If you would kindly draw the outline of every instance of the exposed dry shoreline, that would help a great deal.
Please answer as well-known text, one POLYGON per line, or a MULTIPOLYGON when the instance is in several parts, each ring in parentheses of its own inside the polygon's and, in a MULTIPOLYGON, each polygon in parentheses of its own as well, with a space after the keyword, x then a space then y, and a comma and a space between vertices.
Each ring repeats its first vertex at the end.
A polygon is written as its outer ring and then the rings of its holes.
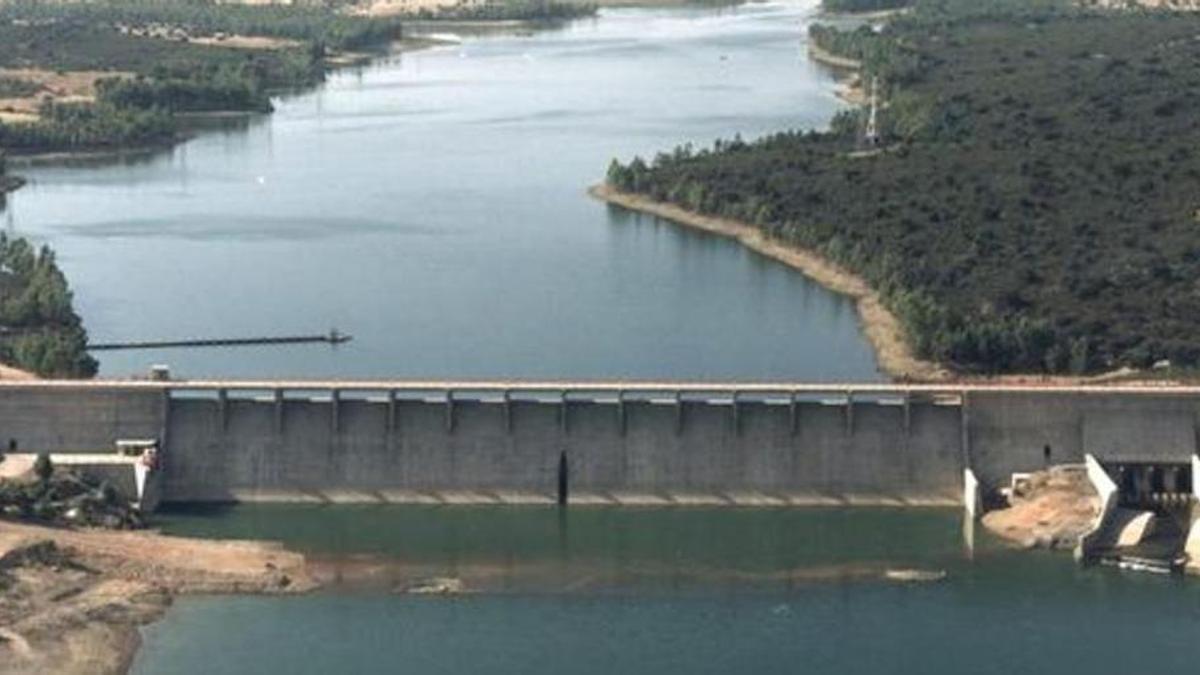
POLYGON ((757 228, 744 222, 698 214, 669 203, 659 202, 640 195, 621 192, 604 183, 589 188, 589 195, 627 209, 660 217, 682 225, 735 240, 750 249, 794 268, 826 288, 854 299, 864 331, 875 350, 881 369, 893 378, 902 380, 945 381, 952 377, 951 372, 938 364, 918 358, 911 349, 901 323, 883 304, 879 296, 864 279, 829 261, 816 252, 782 244, 767 237, 757 228))
POLYGON ((810 39, 807 44, 808 54, 813 60, 831 67, 847 70, 860 70, 862 67, 862 62, 858 60, 835 55, 819 46, 810 39))
POLYGON ((810 39, 807 48, 808 54, 811 59, 832 69, 838 77, 839 85, 836 94, 838 98, 849 104, 857 106, 864 106, 869 103, 861 79, 862 62, 854 59, 837 56, 820 47, 810 39))
POLYGON ((0 673, 125 673, 141 643, 139 627, 161 617, 175 595, 201 593, 302 593, 317 587, 303 556, 268 542, 202 540, 165 536, 152 532, 71 530, 0 521, 0 673))

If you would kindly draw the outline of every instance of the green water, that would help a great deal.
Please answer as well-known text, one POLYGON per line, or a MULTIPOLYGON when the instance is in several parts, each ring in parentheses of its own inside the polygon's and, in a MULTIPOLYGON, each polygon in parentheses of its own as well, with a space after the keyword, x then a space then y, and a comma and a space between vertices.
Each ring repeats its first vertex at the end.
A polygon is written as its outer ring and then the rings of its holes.
MULTIPOLYGON (((905 510, 897 509, 573 508, 470 506, 346 506, 249 504, 233 507, 176 507, 158 517, 161 528, 168 533, 204 537, 269 538, 311 555, 351 552, 425 563, 468 561, 604 561, 736 570, 782 570, 801 566, 872 561, 917 564, 952 564, 964 557, 961 517, 956 509, 905 510)), ((983 546, 995 548, 989 539, 983 546)))
POLYGON ((966 545, 960 514, 954 510, 812 509, 805 510, 581 509, 469 507, 334 507, 274 505, 169 513, 162 522, 168 532, 205 536, 254 536, 280 539, 318 559, 353 558, 366 553, 373 562, 394 561, 404 573, 462 576, 477 593, 435 598, 406 595, 385 576, 371 589, 337 587, 304 597, 183 598, 163 621, 148 628, 135 673, 646 673, 986 673, 1135 672, 1146 665, 1183 673, 1200 655, 1200 585, 1176 578, 1129 574, 1105 568, 1079 569, 1065 553, 1013 551, 978 531, 973 549, 966 545), (889 567, 947 570, 943 583, 910 584, 885 581, 880 573, 889 567))

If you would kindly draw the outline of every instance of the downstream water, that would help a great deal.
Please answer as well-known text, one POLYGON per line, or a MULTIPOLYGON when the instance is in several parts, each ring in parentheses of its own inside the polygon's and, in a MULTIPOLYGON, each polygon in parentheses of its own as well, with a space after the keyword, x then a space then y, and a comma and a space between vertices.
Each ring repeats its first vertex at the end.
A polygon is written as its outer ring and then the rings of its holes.
POLYGON ((1075 567, 1067 554, 1012 551, 979 533, 970 551, 956 510, 705 510, 579 509, 563 514, 552 508, 259 506, 169 515, 166 530, 193 535, 252 535, 277 537, 314 556, 358 550, 397 564, 367 589, 347 589, 295 598, 184 598, 163 621, 148 627, 134 673, 443 673, 679 675, 701 673, 957 674, 962 673, 1118 673, 1142 671, 1190 672, 1200 654, 1200 585, 1177 579, 1075 567), (483 592, 453 597, 414 596, 398 592, 413 575, 450 575, 483 592), (894 566, 947 570, 945 582, 920 584, 885 581, 880 574, 894 566))
POLYGON ((825 125, 838 107, 831 75, 808 60, 801 39, 816 0, 728 9, 619 10, 554 31, 482 39, 390 58, 360 70, 340 72, 316 92, 279 101, 275 114, 223 132, 203 134, 174 151, 118 165, 30 169, 31 184, 12 196, 5 218, 10 229, 53 244, 75 288, 78 304, 94 341, 323 333, 333 327, 356 336, 348 345, 102 353, 102 370, 111 376, 144 371, 152 363, 169 363, 179 375, 481 378, 485 377, 806 380, 867 380, 880 378, 851 303, 730 242, 614 211, 584 195, 614 157, 648 156, 682 143, 825 125))

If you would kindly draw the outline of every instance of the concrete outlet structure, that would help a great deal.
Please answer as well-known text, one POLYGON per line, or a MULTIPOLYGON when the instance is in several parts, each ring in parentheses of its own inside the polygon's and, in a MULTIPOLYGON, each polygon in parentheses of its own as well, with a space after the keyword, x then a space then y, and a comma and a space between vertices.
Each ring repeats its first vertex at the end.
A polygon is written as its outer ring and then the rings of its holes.
POLYGON ((1195 451, 1200 389, 1105 388, 787 385, 783 384, 479 382, 0 382, 0 442, 24 452, 93 453, 130 438, 159 440, 163 501, 289 500, 405 502, 796 505, 821 504, 960 504, 968 468, 984 489, 1007 482, 1012 472, 1036 470, 1050 463, 1081 462, 1087 453, 1104 462, 1190 462, 1195 451))

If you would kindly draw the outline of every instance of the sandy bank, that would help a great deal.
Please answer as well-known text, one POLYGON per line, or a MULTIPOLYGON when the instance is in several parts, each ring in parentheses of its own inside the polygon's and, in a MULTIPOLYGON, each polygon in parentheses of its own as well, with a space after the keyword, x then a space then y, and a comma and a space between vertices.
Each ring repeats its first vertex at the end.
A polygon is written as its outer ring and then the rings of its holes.
MULTIPOLYGON (((372 2, 359 4, 348 8, 347 13, 377 17, 404 16, 416 16, 420 11, 435 12, 441 9, 452 9, 458 4, 455 0, 376 0, 372 2)), ((687 5, 690 0, 574 0, 567 0, 565 4, 593 4, 598 7, 625 8, 636 8, 675 7, 687 5)), ((417 21, 432 22, 439 21, 449 23, 454 19, 413 19, 417 21)), ((731 6, 742 4, 742 0, 730 0, 727 5, 731 6)), ((515 20, 511 23, 531 23, 532 21, 515 20)), ((474 20, 475 23, 488 23, 488 20, 474 20)), ((490 23, 500 23, 500 21, 490 21, 490 23)))
POLYGON ((735 240, 754 251, 792 267, 826 288, 854 299, 864 331, 875 350, 880 368, 894 378, 907 380, 942 381, 951 377, 949 371, 935 363, 919 359, 908 344, 906 335, 898 319, 884 306, 878 294, 862 278, 827 260, 815 252, 779 243, 768 238, 756 227, 739 221, 702 215, 668 203, 658 202, 642 196, 620 192, 602 183, 589 189, 591 196, 627 209, 660 217, 679 224, 735 240))
POLYGON ((810 39, 808 43, 808 55, 814 61, 834 69, 839 77, 839 84, 836 94, 841 100, 853 105, 866 105, 868 101, 862 82, 860 74, 862 63, 857 60, 837 56, 819 47, 810 39))
POLYGON ((297 593, 316 587, 302 556, 271 543, 211 541, 162 536, 151 532, 69 530, 0 521, 0 652, 0 673, 125 673, 140 642, 138 626, 158 619, 169 605, 172 595, 186 593, 297 593))
POLYGON ((861 61, 845 57, 838 56, 822 48, 810 39, 807 44, 809 57, 813 60, 831 67, 848 70, 859 70, 863 67, 861 61))
POLYGON ((858 12, 836 12, 821 10, 817 16, 819 20, 854 20, 867 22, 870 21, 882 21, 911 12, 912 7, 901 7, 892 9, 870 10, 858 12))
POLYGON ((38 375, 10 365, 0 364, 0 380, 19 381, 30 381, 40 379, 38 375))

